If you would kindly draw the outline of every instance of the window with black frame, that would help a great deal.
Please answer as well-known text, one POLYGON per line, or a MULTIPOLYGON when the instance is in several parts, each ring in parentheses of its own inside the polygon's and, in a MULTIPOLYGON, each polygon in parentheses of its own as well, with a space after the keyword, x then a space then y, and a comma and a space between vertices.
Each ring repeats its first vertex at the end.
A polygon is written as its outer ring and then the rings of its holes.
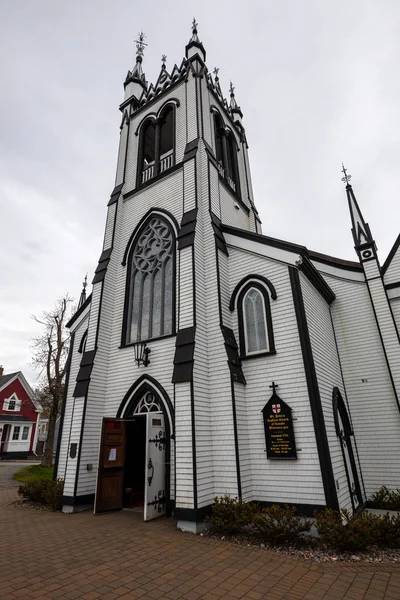
POLYGON ((172 334, 174 327, 174 296, 175 290, 174 280, 175 238, 172 228, 168 222, 157 215, 150 218, 142 229, 135 242, 130 253, 128 263, 126 316, 125 321, 125 343, 128 344, 147 340, 172 334))

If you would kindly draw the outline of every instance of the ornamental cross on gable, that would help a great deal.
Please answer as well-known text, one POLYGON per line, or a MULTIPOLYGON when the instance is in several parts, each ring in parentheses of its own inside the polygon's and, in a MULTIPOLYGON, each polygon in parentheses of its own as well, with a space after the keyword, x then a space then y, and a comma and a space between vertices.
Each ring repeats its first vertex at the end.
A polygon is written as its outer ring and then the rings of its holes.
POLYGON ((275 384, 274 380, 272 383, 273 384, 269 386, 270 389, 271 387, 273 391, 273 395, 276 395, 276 389, 278 386, 278 384, 275 384))

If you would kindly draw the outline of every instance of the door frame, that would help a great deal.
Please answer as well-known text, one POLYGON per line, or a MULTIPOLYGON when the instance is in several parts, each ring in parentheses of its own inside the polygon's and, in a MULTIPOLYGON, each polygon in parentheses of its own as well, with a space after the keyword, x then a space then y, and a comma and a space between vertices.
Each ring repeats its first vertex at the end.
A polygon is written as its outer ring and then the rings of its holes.
POLYGON ((348 412, 341 393, 338 387, 333 387, 333 397, 332 395, 334 420, 336 433, 340 441, 341 448, 350 498, 352 506, 354 512, 360 509, 364 504, 363 495, 361 489, 359 476, 353 449, 354 432, 351 425, 348 412), (351 489, 350 477, 346 460, 344 444, 346 444, 353 478, 359 503, 358 507, 355 507, 352 490, 351 489), (341 429, 339 421, 339 415, 343 426, 343 430, 341 429))
MULTIPOLYGON (((128 421, 135 417, 133 413, 137 405, 142 398, 144 393, 149 392, 155 395, 159 402, 164 419, 167 440, 166 449, 165 492, 166 500, 166 515, 170 516, 174 507, 175 500, 171 500, 171 440, 175 440, 174 433, 174 409, 168 395, 159 383, 152 377, 148 375, 143 375, 134 383, 125 395, 117 412, 116 417, 128 421)), ((151 415, 153 413, 142 413, 151 415)))

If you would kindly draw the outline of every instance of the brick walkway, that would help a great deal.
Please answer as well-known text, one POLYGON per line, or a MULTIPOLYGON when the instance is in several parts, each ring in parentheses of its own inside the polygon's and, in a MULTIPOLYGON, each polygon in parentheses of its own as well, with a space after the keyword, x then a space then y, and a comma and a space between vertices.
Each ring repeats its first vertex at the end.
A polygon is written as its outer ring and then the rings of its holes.
POLYGON ((177 531, 172 520, 163 518, 146 524, 142 522, 139 514, 126 511, 95 516, 88 512, 71 515, 35 511, 8 507, 8 503, 15 499, 15 489, 0 491, 0 600, 10 600, 15 598, 48 600, 58 598, 91 600, 138 599, 157 599, 216 600, 220 599, 315 600, 345 599, 358 600, 400 600, 400 565, 364 565, 318 564, 259 549, 240 546, 177 531))

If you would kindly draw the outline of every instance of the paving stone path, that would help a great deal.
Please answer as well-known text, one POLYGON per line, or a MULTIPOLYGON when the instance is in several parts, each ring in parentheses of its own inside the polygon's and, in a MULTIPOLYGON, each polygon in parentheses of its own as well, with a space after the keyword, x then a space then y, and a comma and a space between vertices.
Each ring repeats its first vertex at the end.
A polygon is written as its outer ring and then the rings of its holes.
POLYGON ((0 566, 0 600, 29 599, 51 600, 57 598, 72 600, 158 599, 213 600, 224 599, 279 600, 336 600, 340 599, 363 600, 400 600, 400 565, 319 564, 256 548, 246 547, 176 531, 174 520, 163 518, 144 524, 139 513, 124 511, 95 516, 89 512, 67 515, 10 507, 9 503, 16 499, 15 488, 0 490, 0 525, 1 539, 0 566))

